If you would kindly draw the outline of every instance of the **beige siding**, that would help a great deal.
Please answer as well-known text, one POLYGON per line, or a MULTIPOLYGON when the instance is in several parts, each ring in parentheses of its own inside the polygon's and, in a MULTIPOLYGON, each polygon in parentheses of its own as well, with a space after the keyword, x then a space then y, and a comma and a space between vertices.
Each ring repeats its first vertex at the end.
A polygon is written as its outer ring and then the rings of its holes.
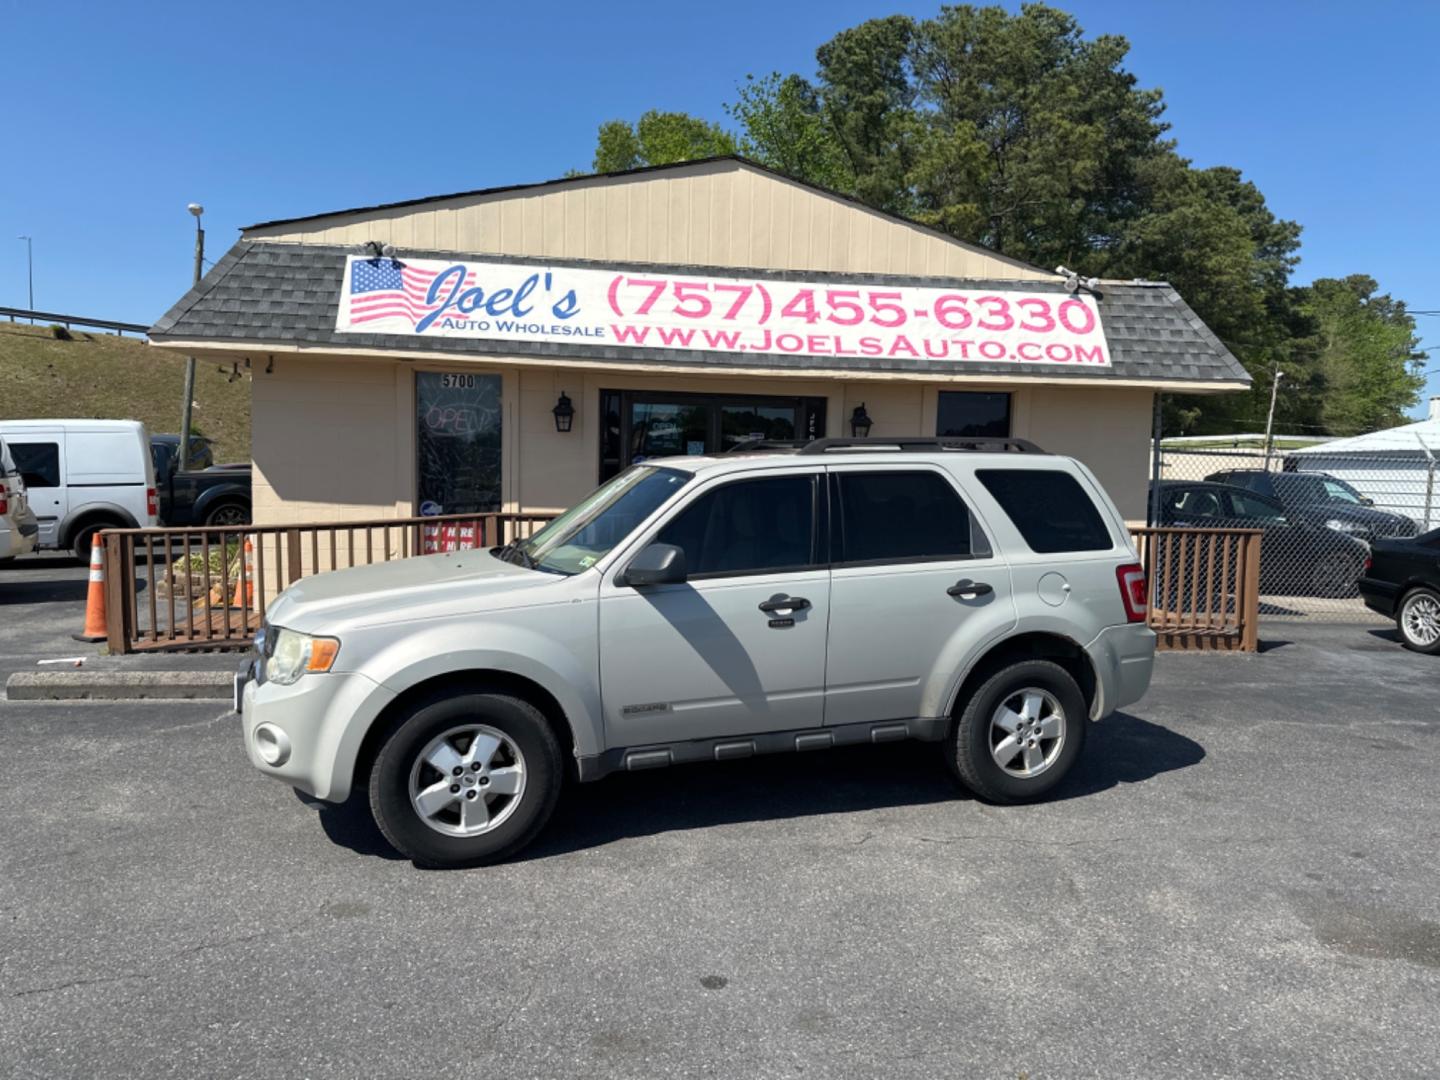
MULTIPOLYGON (((827 436, 849 435, 850 412, 862 401, 873 421, 872 436, 934 433, 938 388, 935 384, 788 379, 674 375, 524 368, 504 363, 485 365, 409 363, 331 358, 276 357, 273 373, 254 375, 253 433, 255 521, 266 524, 393 518, 414 514, 415 486, 413 382, 415 370, 483 370, 501 373, 504 437, 503 503, 508 511, 556 511, 573 504, 596 485, 599 465, 598 403, 602 389, 827 397, 827 436), (562 390, 572 398, 578 412, 571 433, 556 433, 551 410, 562 390)), ((1129 520, 1144 517, 1151 396, 1148 390, 1022 387, 997 383, 964 388, 1012 391, 1013 432, 1052 450, 1073 455, 1091 467, 1129 520)))
POLYGON ((596 178, 540 188, 440 200, 412 206, 335 215, 247 230, 246 239, 356 245, 372 240, 401 247, 504 255, 751 268, 1034 280, 1053 276, 1030 268, 738 162, 722 161, 630 177, 596 178))
POLYGON ((1047 450, 1072 455, 1086 464, 1105 487, 1126 520, 1144 521, 1149 462, 1147 456, 1152 420, 1152 393, 1147 390, 1035 388, 1029 389, 1025 424, 1016 423, 1014 435, 1030 438, 1047 450))

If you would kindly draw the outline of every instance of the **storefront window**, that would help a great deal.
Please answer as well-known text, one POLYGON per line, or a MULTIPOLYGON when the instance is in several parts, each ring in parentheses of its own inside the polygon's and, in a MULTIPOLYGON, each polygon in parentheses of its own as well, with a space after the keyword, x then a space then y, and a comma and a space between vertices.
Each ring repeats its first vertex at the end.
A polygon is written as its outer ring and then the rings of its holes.
POLYGON ((720 453, 750 439, 794 440, 824 437, 826 399, 816 398, 602 390, 599 395, 601 412, 600 479, 605 481, 628 465, 659 457, 720 453))
POLYGON ((495 512, 501 508, 501 377, 496 375, 420 372, 416 376, 418 501, 421 515, 495 512))
POLYGON ((942 437, 1007 438, 1011 433, 1010 408, 1010 395, 1006 393, 962 392, 942 392, 938 394, 936 435, 942 437))

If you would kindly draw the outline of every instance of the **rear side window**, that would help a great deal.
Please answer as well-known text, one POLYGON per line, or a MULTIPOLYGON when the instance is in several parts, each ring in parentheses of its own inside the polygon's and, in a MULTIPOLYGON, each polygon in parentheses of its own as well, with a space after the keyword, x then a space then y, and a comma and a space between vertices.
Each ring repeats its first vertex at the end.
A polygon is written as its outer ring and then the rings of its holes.
POLYGON ((806 475, 736 481, 708 492, 683 510, 655 536, 656 542, 676 545, 685 551, 688 577, 745 575, 805 567, 816 563, 815 539, 816 476, 806 475))
POLYGON ((10 442, 8 445, 13 459, 27 487, 53 488, 60 486, 59 452, 57 443, 30 443, 10 442))
POLYGON ((965 558, 977 553, 988 554, 988 545, 975 530, 970 513, 954 488, 941 476, 928 470, 874 472, 839 472, 834 474, 839 497, 836 562, 849 563, 886 563, 965 558))
POLYGON ((1087 492, 1071 474, 1057 470, 1035 469, 977 469, 976 476, 1000 505, 1032 550, 1038 554, 1112 549, 1114 543, 1103 519, 1087 492))

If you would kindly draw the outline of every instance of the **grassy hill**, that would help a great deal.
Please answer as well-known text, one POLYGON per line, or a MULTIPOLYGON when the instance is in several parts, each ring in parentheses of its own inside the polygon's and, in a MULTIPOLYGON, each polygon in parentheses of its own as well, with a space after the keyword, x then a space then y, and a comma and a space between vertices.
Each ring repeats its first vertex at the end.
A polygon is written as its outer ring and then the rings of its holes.
MULTIPOLYGON (((153 434, 179 432, 185 357, 149 345, 137 338, 72 330, 73 341, 57 340, 48 326, 0 321, 0 419, 71 418, 140 419, 153 434)), ((191 425, 214 442, 216 461, 247 461, 250 457, 250 380, 242 364, 240 378, 231 382, 229 365, 221 372, 216 361, 197 360, 195 403, 191 425)))

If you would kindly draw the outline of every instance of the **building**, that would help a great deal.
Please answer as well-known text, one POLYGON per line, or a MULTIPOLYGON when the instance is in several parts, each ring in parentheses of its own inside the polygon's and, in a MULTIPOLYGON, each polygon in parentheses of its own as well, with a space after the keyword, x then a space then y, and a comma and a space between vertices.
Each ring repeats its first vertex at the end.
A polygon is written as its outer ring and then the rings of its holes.
POLYGON ((497 510, 540 512, 565 508, 618 469, 649 456, 721 451, 746 438, 869 434, 1011 435, 1078 456, 1095 470, 1129 518, 1143 519, 1154 394, 1238 391, 1250 382, 1242 367, 1168 284, 1142 282, 1078 283, 738 159, 726 158, 428 198, 256 224, 149 332, 155 346, 251 366, 255 519, 262 524, 497 510))
POLYGON ((1380 508, 1412 518, 1423 532, 1440 526, 1440 491, 1437 487, 1437 457, 1440 453, 1440 397, 1430 398, 1427 419, 1349 438, 1335 439, 1289 452, 1282 463, 1286 470, 1326 473, 1350 485, 1380 508))

